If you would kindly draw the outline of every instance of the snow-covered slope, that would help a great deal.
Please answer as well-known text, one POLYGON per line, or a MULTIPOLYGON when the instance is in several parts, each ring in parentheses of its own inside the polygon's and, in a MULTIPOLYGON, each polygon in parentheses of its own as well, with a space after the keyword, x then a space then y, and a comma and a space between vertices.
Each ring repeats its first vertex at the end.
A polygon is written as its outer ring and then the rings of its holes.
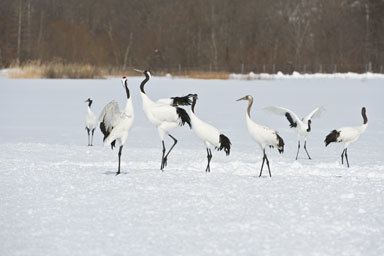
POLYGON ((146 119, 142 110, 139 89, 141 78, 135 77, 128 80, 135 106, 136 118, 122 156, 122 176, 114 176, 117 166, 117 151, 102 146, 102 136, 99 130, 95 133, 94 147, 87 147, 87 137, 84 125, 87 98, 94 98, 93 109, 97 114, 111 99, 116 99, 123 108, 125 95, 119 79, 95 80, 13 80, 0 77, 0 255, 380 255, 384 253, 384 196, 384 151, 382 144, 384 133, 384 121, 382 97, 384 79, 373 78, 363 79, 298 79, 236 81, 153 78, 147 85, 146 91, 152 99, 195 93, 200 94, 196 112, 201 119, 212 123, 231 139, 233 148, 229 157, 214 150, 210 173, 205 173, 206 153, 201 142, 187 126, 179 128, 172 133, 179 141, 169 158, 165 172, 160 172, 161 146, 156 130, 146 119), (246 103, 234 101, 248 94, 252 95, 255 101, 252 111, 252 120, 277 130, 286 142, 285 154, 279 155, 276 150, 268 150, 273 177, 257 178, 262 159, 260 149, 248 136, 245 123, 246 103), (294 161, 298 139, 284 118, 267 114, 259 109, 271 105, 284 106, 303 116, 317 106, 323 106, 327 109, 322 118, 312 120, 312 131, 308 141, 308 149, 314 160, 307 160, 303 150, 298 161, 294 161), (350 146, 348 153, 351 169, 340 165, 341 144, 324 147, 323 140, 330 130, 344 126, 362 124, 360 110, 363 105, 367 108, 369 127, 359 140, 350 146))

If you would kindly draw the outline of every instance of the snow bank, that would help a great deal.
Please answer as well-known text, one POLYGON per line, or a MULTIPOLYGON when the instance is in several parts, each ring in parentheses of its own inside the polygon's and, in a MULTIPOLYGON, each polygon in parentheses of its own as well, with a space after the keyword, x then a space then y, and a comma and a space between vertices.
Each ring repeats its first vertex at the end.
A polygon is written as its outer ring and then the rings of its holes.
POLYGON ((264 73, 256 74, 252 72, 248 74, 231 74, 229 79, 244 80, 263 80, 286 79, 339 79, 337 78, 346 79, 374 79, 379 78, 384 79, 384 74, 374 73, 366 73, 360 74, 351 72, 345 73, 340 73, 328 74, 324 73, 306 74, 301 74, 297 72, 293 72, 292 74, 284 74, 280 71, 276 74, 272 74, 264 73))

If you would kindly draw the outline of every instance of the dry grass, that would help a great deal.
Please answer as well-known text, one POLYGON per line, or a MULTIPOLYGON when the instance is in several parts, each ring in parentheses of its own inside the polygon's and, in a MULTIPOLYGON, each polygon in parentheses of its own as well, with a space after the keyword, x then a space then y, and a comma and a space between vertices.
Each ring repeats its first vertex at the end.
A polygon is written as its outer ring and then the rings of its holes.
POLYGON ((71 78, 75 79, 98 78, 103 78, 104 76, 102 71, 100 68, 87 64, 66 64, 59 62, 54 62, 44 63, 44 64, 39 61, 32 61, 27 63, 20 66, 12 65, 9 70, 9 77, 12 78, 71 78))
MULTIPOLYGON (((77 64, 79 63, 66 64, 60 61, 54 61, 46 63, 42 63, 41 61, 31 61, 21 65, 12 65, 9 69, 8 76, 11 78, 59 78, 82 79, 103 78, 107 77, 134 76, 138 76, 143 75, 135 71, 131 66, 124 69, 120 68, 102 68, 86 64, 77 64)), ((220 79, 225 80, 230 78, 230 74, 225 72, 212 72, 190 71, 170 73, 172 77, 178 77, 200 79, 220 79)), ((154 76, 167 76, 166 72, 154 72, 154 76)))

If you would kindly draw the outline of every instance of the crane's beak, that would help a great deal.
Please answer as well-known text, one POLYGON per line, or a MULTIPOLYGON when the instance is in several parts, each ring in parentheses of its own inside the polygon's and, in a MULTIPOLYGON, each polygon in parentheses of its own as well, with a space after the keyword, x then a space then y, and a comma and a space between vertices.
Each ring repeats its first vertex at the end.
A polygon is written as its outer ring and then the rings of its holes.
POLYGON ((238 101, 243 100, 247 100, 247 96, 243 97, 239 99, 235 100, 238 101))
POLYGON ((144 70, 142 70, 134 68, 133 70, 139 73, 144 73, 144 70))

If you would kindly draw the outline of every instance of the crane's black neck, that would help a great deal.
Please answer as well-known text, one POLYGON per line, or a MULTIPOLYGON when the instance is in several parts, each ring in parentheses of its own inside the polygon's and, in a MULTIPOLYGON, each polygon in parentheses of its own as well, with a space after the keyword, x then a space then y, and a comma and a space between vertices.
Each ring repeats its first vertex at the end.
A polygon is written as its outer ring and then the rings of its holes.
POLYGON ((87 101, 89 102, 88 105, 88 106, 90 109, 93 102, 92 100, 87 101))
POLYGON ((367 124, 368 122, 367 116, 366 115, 366 111, 365 107, 363 108, 362 109, 362 114, 363 120, 363 124, 367 124))
POLYGON ((130 92, 128 88, 127 81, 126 79, 124 82, 125 91, 126 89, 127 99, 131 98, 130 97, 130 92))
POLYGON ((197 99, 195 98, 197 97, 193 97, 193 101, 191 107, 192 112, 195 113, 194 109, 196 104, 197 99))
POLYGON ((141 82, 140 88, 141 92, 145 94, 144 87, 144 85, 148 82, 149 78, 149 76, 146 72, 145 74, 146 78, 141 82))
POLYGON ((307 132, 310 132, 311 130, 311 120, 308 120, 308 125, 307 132))

